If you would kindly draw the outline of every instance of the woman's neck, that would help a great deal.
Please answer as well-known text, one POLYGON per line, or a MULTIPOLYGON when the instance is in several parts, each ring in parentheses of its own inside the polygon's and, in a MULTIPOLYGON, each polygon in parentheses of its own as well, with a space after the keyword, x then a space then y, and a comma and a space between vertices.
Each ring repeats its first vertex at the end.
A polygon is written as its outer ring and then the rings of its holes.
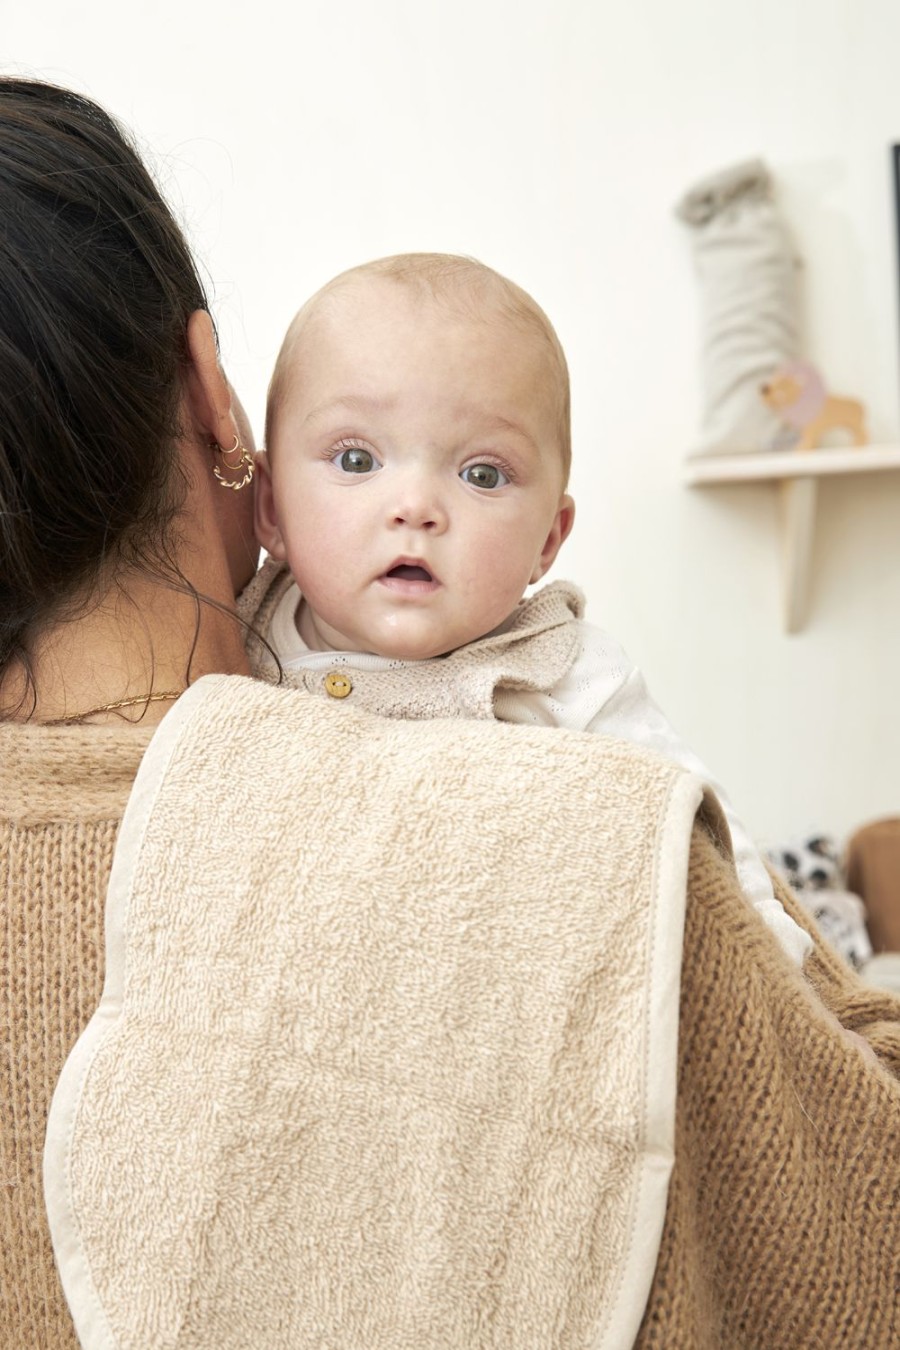
POLYGON ((185 573, 201 600, 146 572, 125 575, 106 588, 101 597, 73 608, 69 615, 49 624, 31 646, 29 683, 21 666, 10 668, 0 682, 0 718, 41 722, 79 721, 102 722, 140 721, 143 726, 159 722, 174 700, 160 695, 177 695, 201 676, 210 673, 249 673, 241 626, 233 614, 233 590, 227 566, 214 559, 185 573))

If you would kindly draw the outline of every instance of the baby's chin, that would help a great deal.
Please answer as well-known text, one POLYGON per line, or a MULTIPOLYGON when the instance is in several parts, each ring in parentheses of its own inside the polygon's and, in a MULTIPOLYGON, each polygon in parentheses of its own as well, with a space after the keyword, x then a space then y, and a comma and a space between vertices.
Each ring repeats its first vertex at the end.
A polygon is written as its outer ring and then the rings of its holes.
POLYGON ((365 650, 384 659, 407 662, 423 661, 443 657, 474 639, 469 639, 452 645, 440 644, 397 642, 380 642, 368 646, 365 650))
POLYGON ((501 630, 508 618, 504 613, 491 628, 485 630, 484 623, 495 615, 480 614, 481 624, 460 622, 450 625, 438 623, 436 616, 408 613, 380 615, 368 623, 361 622, 341 624, 314 615, 305 600, 298 625, 300 633, 311 650, 365 653, 390 661, 403 662, 427 661, 444 657, 459 649, 501 630))
POLYGON ((373 640, 363 649, 385 659, 408 662, 429 660, 444 657, 484 636, 481 631, 455 635, 451 641, 445 635, 438 637, 431 635, 412 636, 408 634, 382 632, 370 635, 373 640))

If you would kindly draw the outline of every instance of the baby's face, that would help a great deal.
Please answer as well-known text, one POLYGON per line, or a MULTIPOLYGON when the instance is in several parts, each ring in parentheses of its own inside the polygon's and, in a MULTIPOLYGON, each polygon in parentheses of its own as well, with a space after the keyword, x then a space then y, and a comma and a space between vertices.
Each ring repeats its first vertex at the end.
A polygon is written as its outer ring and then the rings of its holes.
POLYGON ((287 562, 306 601, 299 631, 312 648, 373 652, 391 658, 422 659, 448 652, 494 629, 510 614, 528 585, 546 573, 571 526, 575 508, 564 492, 553 384, 540 342, 495 313, 477 319, 419 295, 391 279, 357 278, 326 296, 294 345, 290 368, 270 433, 268 467, 260 475, 256 517, 261 542, 274 557, 287 562))

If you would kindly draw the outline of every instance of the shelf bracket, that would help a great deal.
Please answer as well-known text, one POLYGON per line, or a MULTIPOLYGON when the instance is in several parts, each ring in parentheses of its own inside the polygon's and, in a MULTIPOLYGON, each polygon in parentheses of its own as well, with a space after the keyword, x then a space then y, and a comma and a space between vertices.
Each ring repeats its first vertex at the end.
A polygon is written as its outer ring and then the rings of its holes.
POLYGON ((786 478, 780 483, 782 543, 782 573, 784 625, 787 633, 796 633, 804 626, 808 610, 816 506, 817 480, 813 477, 786 478))
POLYGON ((817 487, 819 478, 900 470, 900 445, 868 445, 846 449, 822 448, 800 451, 756 452, 696 458, 688 461, 685 478, 691 487, 704 487, 769 482, 778 483, 781 509, 782 577, 784 626, 788 633, 798 633, 806 621, 810 590, 817 487))

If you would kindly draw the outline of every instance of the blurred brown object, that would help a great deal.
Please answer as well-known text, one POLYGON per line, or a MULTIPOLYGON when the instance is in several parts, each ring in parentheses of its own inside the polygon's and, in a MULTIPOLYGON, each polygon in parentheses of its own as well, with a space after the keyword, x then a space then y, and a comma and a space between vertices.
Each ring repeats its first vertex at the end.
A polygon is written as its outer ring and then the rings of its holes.
POLYGON ((858 829, 851 837, 847 845, 846 868, 848 889, 861 897, 866 909, 869 934, 874 952, 900 951, 900 817, 892 817, 873 822, 858 829))

